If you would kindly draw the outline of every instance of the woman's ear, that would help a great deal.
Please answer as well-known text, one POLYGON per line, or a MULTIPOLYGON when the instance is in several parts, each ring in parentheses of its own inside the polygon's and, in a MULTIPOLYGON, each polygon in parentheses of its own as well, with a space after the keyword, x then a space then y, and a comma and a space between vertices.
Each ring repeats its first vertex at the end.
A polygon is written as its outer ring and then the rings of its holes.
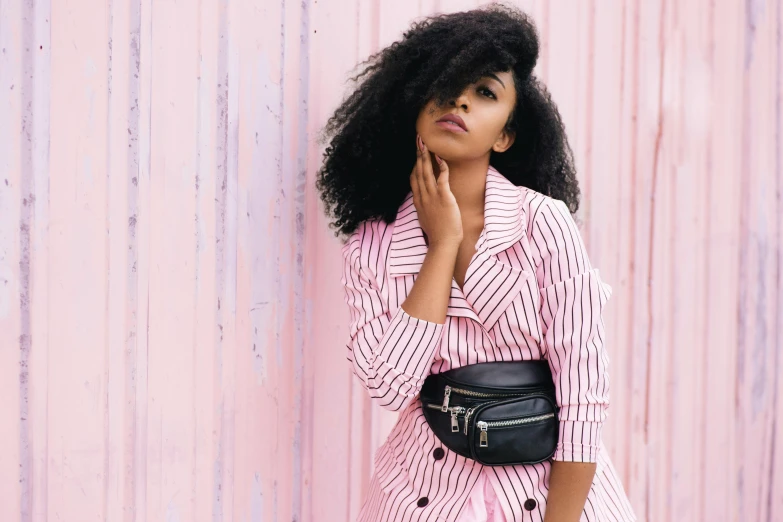
POLYGON ((504 152, 513 145, 515 139, 515 135, 505 130, 503 130, 501 134, 496 141, 492 148, 496 152, 500 153, 504 152))

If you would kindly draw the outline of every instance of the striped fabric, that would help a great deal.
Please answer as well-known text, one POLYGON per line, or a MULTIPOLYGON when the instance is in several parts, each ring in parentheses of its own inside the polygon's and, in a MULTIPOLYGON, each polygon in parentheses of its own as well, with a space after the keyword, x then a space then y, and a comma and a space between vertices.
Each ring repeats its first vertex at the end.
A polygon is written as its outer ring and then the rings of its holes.
POLYGON ((597 462, 597 471, 580 521, 598 522, 632 521, 636 518, 600 437, 609 402, 608 358, 604 346, 603 309, 613 291, 589 261, 581 236, 565 204, 528 188, 515 186, 491 166, 486 178, 484 227, 467 270, 462 290, 453 279, 445 324, 435 323, 412 317, 401 308, 415 281, 427 251, 411 192, 400 207, 394 223, 388 225, 379 219, 364 221, 343 248, 345 298, 350 311, 350 340, 347 345, 352 370, 378 405, 401 414, 384 444, 376 452, 369 490, 357 522, 457 521, 475 485, 490 481, 507 522, 543 521, 552 460, 597 462), (553 458, 535 465, 487 467, 449 451, 432 433, 423 416, 418 394, 426 375, 465 365, 490 361, 533 360, 545 358, 553 372, 560 415, 560 440, 553 458))
POLYGON ((486 474, 481 474, 470 495, 456 522, 508 522, 503 513, 502 505, 498 499, 491 482, 486 478, 486 474))

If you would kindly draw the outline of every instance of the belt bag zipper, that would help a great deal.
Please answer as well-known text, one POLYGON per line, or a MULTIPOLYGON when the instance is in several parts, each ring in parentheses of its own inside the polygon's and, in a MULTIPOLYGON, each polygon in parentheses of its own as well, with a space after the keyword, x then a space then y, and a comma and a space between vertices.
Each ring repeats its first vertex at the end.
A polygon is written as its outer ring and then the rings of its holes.
POLYGON ((509 393, 495 392, 480 392, 446 385, 444 391, 444 399, 440 410, 445 413, 449 408, 450 397, 452 392, 468 397, 485 398, 519 397, 532 394, 538 392, 513 392, 509 393))
MULTIPOLYGON (((505 427, 535 422, 554 417, 555 413, 548 413, 539 415, 499 421, 478 421, 475 425, 481 429, 480 442, 480 447, 487 447, 487 439, 488 441, 487 429, 491 427, 505 427)), ((473 407, 467 408, 460 406, 447 407, 445 411, 450 413, 451 417, 451 432, 459 432, 458 416, 464 414, 464 435, 469 435, 469 422, 474 412, 479 406, 491 405, 494 403, 485 403, 473 407)), ((547 399, 549 398, 539 392, 532 392, 528 393, 511 395, 515 398, 533 395, 539 396, 547 399)), ((443 411, 442 405, 427 403, 426 407, 443 411)), ((500 394, 504 396, 508 394, 500 394)))
POLYGON ((532 423, 554 417, 555 413, 549 413, 540 415, 515 419, 511 419, 500 421, 479 421, 475 424, 481 431, 479 445, 481 447, 488 447, 488 429, 492 427, 505 427, 532 423))
MULTIPOLYGON (((451 418, 451 432, 459 432, 458 415, 465 413, 466 408, 461 406, 448 407, 446 411, 450 412, 451 418)), ((430 403, 425 404, 430 408, 439 410, 443 411, 441 405, 430 403)))
POLYGON ((553 412, 538 414, 534 414, 523 417, 493 421, 479 421, 471 428, 469 425, 469 418, 475 413, 481 413, 474 410, 483 410, 496 405, 502 401, 486 402, 469 409, 466 413, 464 434, 469 436, 470 445, 473 446, 473 435, 477 427, 480 430, 479 447, 483 448, 488 447, 488 429, 492 427, 496 428, 528 424, 555 417, 555 412, 559 409, 546 394, 539 392, 532 392, 524 395, 535 396, 545 399, 552 406, 553 412))

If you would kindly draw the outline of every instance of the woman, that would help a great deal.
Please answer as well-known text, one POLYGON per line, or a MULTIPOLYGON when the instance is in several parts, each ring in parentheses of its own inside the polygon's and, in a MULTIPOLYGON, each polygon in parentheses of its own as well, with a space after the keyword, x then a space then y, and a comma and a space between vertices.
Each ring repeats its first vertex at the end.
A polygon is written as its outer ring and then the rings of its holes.
POLYGON ((351 318, 348 360, 375 403, 400 414, 386 442, 377 451, 368 495, 359 514, 359 521, 521 522, 632 521, 636 518, 600 437, 610 398, 602 311, 612 292, 590 261, 571 213, 577 211, 579 191, 572 158, 558 110, 532 72, 538 57, 538 38, 533 23, 517 9, 496 5, 487 8, 439 16, 415 24, 401 39, 372 57, 365 81, 337 110, 324 129, 333 136, 316 182, 336 227, 346 238, 342 281, 351 318), (557 448, 550 459, 531 465, 485 466, 447 449, 424 420, 419 394, 426 376, 482 361, 542 360, 549 362, 556 390, 560 425, 557 448))

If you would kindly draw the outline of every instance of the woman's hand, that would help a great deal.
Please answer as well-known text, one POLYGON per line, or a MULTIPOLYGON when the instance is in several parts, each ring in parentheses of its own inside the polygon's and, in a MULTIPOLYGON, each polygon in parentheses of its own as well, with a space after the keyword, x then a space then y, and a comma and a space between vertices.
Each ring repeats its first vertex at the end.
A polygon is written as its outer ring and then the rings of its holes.
POLYGON ((449 185, 449 173, 448 166, 444 160, 435 155, 440 171, 438 178, 435 178, 429 151, 417 133, 417 160, 410 177, 414 205, 417 211, 420 225, 428 239, 429 246, 441 243, 453 243, 458 246, 463 238, 463 231, 460 211, 458 205, 449 185))
POLYGON ((417 160, 410 177, 414 204, 418 214, 419 223, 426 236, 429 247, 416 279, 401 307, 408 314, 412 317, 439 324, 445 324, 456 261, 462 239, 462 225, 460 211, 448 182, 448 166, 436 156, 439 162, 439 177, 435 180, 431 156, 417 134, 417 160))

